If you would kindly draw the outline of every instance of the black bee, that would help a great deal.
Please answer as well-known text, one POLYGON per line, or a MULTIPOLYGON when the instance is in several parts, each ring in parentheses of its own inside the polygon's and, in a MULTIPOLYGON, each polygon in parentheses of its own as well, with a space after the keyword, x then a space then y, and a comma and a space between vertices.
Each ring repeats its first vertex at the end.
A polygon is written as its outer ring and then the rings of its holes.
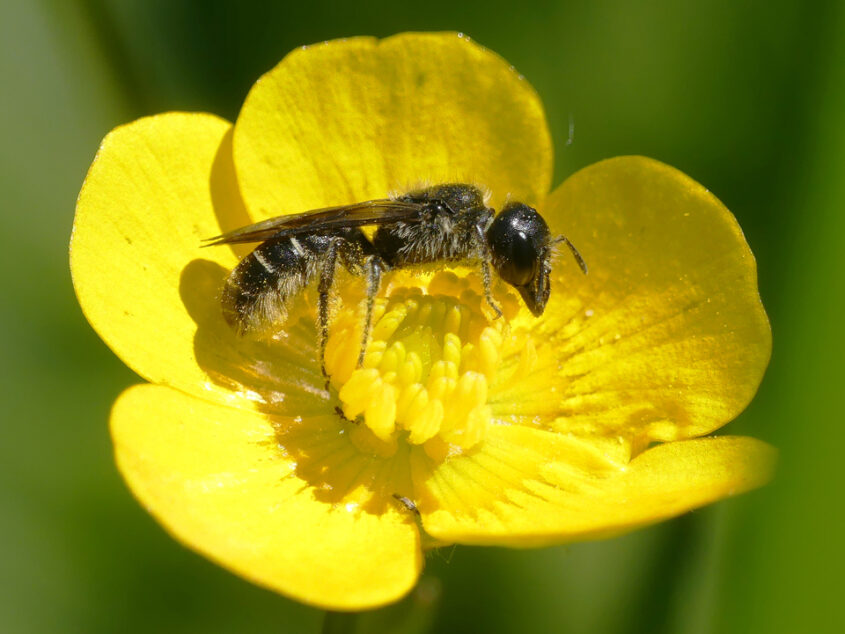
POLYGON ((508 202, 499 214, 486 206, 482 191, 476 186, 464 184, 443 184, 413 191, 404 195, 276 217, 211 238, 206 246, 237 243, 261 242, 229 275, 222 293, 223 318, 240 335, 261 334, 286 321, 288 304, 311 282, 318 279, 319 298, 317 324, 322 361, 328 334, 329 298, 338 262, 352 274, 367 278, 366 320, 358 363, 362 363, 374 305, 383 272, 410 266, 469 263, 480 264, 486 300, 499 317, 502 313, 491 294, 491 270, 517 290, 534 316, 542 315, 550 294, 551 251, 556 242, 566 243, 584 273, 588 270, 576 248, 563 236, 553 238, 545 221, 535 209, 519 202, 508 202), (378 227, 370 241, 360 228, 368 224, 378 227))

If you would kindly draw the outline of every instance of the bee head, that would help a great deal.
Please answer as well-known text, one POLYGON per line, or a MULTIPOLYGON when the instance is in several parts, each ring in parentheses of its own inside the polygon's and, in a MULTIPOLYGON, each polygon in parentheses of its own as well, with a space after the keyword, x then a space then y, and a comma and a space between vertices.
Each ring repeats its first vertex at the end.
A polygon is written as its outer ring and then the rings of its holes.
POLYGON ((550 292, 549 276, 551 271, 550 260, 550 232, 547 224, 535 209, 519 202, 509 202, 493 220, 486 234, 494 268, 499 276, 519 292, 529 310, 537 317, 543 314, 550 292))

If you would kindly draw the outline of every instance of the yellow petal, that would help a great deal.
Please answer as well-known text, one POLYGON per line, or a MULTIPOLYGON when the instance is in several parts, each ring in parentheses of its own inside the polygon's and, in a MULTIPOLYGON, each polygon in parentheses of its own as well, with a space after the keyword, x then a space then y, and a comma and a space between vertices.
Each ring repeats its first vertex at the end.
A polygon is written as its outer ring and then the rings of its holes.
POLYGON ((170 113, 140 120, 113 130, 104 140, 79 195, 71 245, 71 269, 78 299, 90 323, 117 355, 144 378, 219 401, 244 401, 243 395, 260 407, 280 411, 286 408, 300 414, 325 409, 327 396, 312 387, 323 386, 316 355, 313 316, 305 316, 299 330, 293 317, 289 320, 292 333, 273 343, 239 340, 223 320, 219 298, 224 279, 238 260, 229 247, 201 248, 202 240, 249 222, 238 193, 231 156, 231 125, 217 117, 201 114, 170 113))
POLYGON ((422 514, 424 529, 433 537, 448 542, 518 546, 537 546, 607 536, 671 517, 725 497, 763 485, 770 478, 776 453, 767 443, 744 437, 706 438, 662 444, 644 452, 627 465, 616 464, 590 443, 567 436, 518 426, 493 426, 478 451, 437 464, 420 451, 414 455, 414 477, 417 507, 422 514))
POLYGON ((491 187, 497 205, 509 194, 529 202, 538 201, 549 190, 552 165, 551 143, 541 102, 531 86, 499 56, 455 33, 407 33, 381 40, 362 38, 337 40, 295 50, 253 86, 237 119, 234 142, 236 167, 244 198, 255 219, 327 206, 385 197, 390 192, 429 182, 474 182, 491 187))
POLYGON ((111 425, 118 467, 140 502, 181 542, 247 579, 304 602, 331 609, 362 609, 393 601, 413 587, 422 565, 418 530, 406 512, 389 505, 379 513, 368 512, 356 504, 336 504, 319 499, 322 491, 299 478, 294 460, 284 455, 271 422, 259 414, 202 401, 165 387, 144 385, 128 389, 118 400, 112 414, 111 425))
POLYGON ((726 423, 743 410, 756 392, 771 354, 771 332, 757 289, 755 260, 734 217, 709 191, 675 169, 644 157, 622 157, 597 163, 573 175, 551 194, 543 210, 554 230, 568 235, 589 264, 589 275, 582 275, 564 249, 556 263, 551 300, 543 319, 533 324, 536 342, 549 345, 557 359, 557 398, 547 401, 547 414, 560 416, 553 429, 581 434, 623 435, 642 444, 704 435, 726 423))
MULTIPOLYGON (((87 176, 78 200, 71 245, 71 269, 76 292, 86 317, 103 339, 131 368, 151 381, 182 385, 193 383, 198 387, 207 380, 194 359, 194 336, 197 328, 179 295, 185 265, 197 258, 206 258, 210 267, 231 266, 236 261, 229 249, 201 250, 201 240, 221 231, 215 212, 215 198, 227 201, 229 196, 212 188, 211 175, 221 143, 231 128, 230 123, 210 115, 171 113, 143 119, 115 129, 105 138, 87 176)), ((216 296, 219 288, 209 287, 201 291, 216 296)))

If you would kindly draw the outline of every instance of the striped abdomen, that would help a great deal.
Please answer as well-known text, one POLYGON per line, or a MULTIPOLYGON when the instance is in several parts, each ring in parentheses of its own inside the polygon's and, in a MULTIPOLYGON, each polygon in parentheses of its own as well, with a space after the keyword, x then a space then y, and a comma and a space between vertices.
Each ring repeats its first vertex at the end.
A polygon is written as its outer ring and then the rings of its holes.
POLYGON ((296 238, 271 239, 258 246, 235 267, 226 281, 222 295, 223 316, 228 324, 240 335, 258 334, 287 320, 288 302, 302 292, 318 271, 319 254, 326 250, 328 239, 320 236, 304 236, 296 238))

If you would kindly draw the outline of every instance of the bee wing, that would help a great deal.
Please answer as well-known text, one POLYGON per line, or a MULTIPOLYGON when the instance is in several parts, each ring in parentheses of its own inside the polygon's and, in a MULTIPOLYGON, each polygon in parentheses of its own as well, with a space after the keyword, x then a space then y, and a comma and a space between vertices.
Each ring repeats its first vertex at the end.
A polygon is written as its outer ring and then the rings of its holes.
POLYGON ((334 229, 384 224, 402 221, 412 221, 418 218, 424 208, 420 204, 388 199, 378 199, 354 204, 318 209, 296 214, 275 217, 207 239, 203 246, 210 246, 235 243, 262 242, 272 238, 281 238, 304 233, 311 233, 334 229))

